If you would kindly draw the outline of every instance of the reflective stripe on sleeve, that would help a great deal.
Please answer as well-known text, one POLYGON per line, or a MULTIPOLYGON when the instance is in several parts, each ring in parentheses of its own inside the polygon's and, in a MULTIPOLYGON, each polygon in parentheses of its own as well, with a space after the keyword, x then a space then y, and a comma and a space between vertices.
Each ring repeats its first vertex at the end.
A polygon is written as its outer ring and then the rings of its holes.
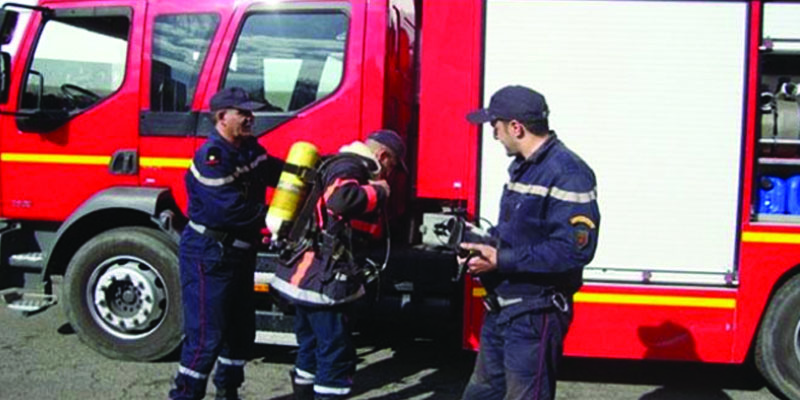
MULTIPOLYGON (((322 197, 318 200, 316 205, 317 209, 317 223, 319 227, 322 227, 324 224, 322 209, 323 205, 325 205, 330 197, 332 196, 336 189, 346 184, 354 184, 358 185, 358 181, 354 179, 347 179, 337 178, 332 184, 327 187, 322 197)), ((333 213, 328 209, 329 214, 333 213)))
POLYGON ((196 167, 193 160, 191 163, 190 169, 195 179, 202 184, 208 186, 222 186, 233 182, 240 176, 254 169, 262 162, 266 161, 269 157, 265 154, 259 156, 248 165, 241 167, 237 167, 235 171, 230 175, 218 178, 211 178, 203 176, 196 167))
POLYGON ((193 378, 199 380, 203 380, 207 379, 208 375, 209 374, 203 374, 201 373, 188 368, 181 365, 179 365, 179 374, 185 375, 193 378))
MULTIPOLYGON (((252 161, 249 165, 248 171, 251 170, 255 169, 259 164, 267 160, 268 158, 267 154, 262 154, 252 161)), ((246 166, 242 169, 247 168, 246 166)))
POLYGON ((331 196, 332 196, 336 189, 343 186, 347 184, 353 184, 358 185, 358 181, 354 179, 347 179, 337 178, 326 190, 323 198, 326 203, 331 196))
POLYGON ((203 176, 195 166, 193 161, 190 166, 190 170, 197 181, 206 186, 222 186, 230 183, 234 181, 238 175, 237 173, 232 174, 224 177, 218 178, 210 178, 203 176))
POLYGON ((554 186, 551 190, 551 196, 559 200, 576 203, 583 203, 581 204, 589 203, 596 200, 596 189, 592 189, 591 191, 587 192, 573 192, 562 190, 554 186))
POLYGON ((351 219, 350 222, 351 228, 368 233, 373 236, 378 237, 382 234, 382 225, 379 223, 372 223, 360 220, 351 219))
POLYGON ((372 185, 363 185, 362 187, 366 194, 367 198, 366 212, 371 212, 376 208, 378 200, 378 196, 376 188, 372 185))
POLYGON ((585 204, 596 200, 597 196, 595 188, 587 192, 576 192, 568 191, 555 187, 547 187, 539 185, 532 185, 516 182, 510 182, 506 184, 506 189, 519 193, 545 197, 549 196, 562 201, 585 204))

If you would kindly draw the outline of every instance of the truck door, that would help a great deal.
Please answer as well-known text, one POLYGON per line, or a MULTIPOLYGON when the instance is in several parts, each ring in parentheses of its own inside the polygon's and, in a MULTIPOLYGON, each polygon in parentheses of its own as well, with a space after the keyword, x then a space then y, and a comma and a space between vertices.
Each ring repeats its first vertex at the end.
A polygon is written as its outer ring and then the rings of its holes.
MULTIPOLYGON (((376 77, 375 68, 369 69, 362 58, 364 53, 365 5, 360 2, 347 3, 333 2, 284 2, 273 4, 254 3, 236 10, 233 21, 229 26, 210 76, 202 105, 208 111, 208 102, 214 93, 226 87, 239 86, 245 88, 252 97, 269 105, 265 109, 257 112, 254 130, 270 154, 284 158, 290 145, 299 140, 314 142, 324 154, 335 152, 342 145, 358 139, 367 127, 362 127, 362 115, 380 114, 382 103, 378 101, 371 105, 374 109, 366 110, 362 109, 362 88, 368 85, 369 77, 376 77)), ((213 128, 209 118, 201 117, 197 134, 205 138, 213 128)), ((375 90, 382 94, 383 81, 373 81, 381 86, 375 90)), ((380 126, 369 126, 374 130, 380 126)))
POLYGON ((170 187, 178 204, 185 210, 186 198, 183 177, 189 165, 194 152, 199 114, 199 110, 202 106, 201 89, 209 74, 203 72, 209 68, 222 39, 224 22, 228 20, 233 8, 218 2, 154 2, 149 5, 144 43, 144 52, 140 104, 140 182, 143 187, 170 187))
POLYGON ((52 12, 38 12, 34 13, 14 65, 12 79, 20 84, 13 85, 8 109, 17 115, 0 115, 0 140, 3 145, 0 155, 3 209, 4 217, 59 221, 63 220, 84 201, 102 189, 113 186, 138 184, 138 96, 144 4, 140 2, 112 0, 94 8, 65 2, 52 5, 52 12))

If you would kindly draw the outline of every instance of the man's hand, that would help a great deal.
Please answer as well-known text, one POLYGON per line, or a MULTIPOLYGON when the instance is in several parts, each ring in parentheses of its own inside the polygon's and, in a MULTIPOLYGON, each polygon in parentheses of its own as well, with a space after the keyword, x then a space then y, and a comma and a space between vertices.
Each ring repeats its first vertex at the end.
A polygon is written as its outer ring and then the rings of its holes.
POLYGON ((385 180, 372 180, 368 182, 370 183, 369 184, 378 186, 382 188, 385 192, 387 197, 389 196, 391 191, 388 182, 385 180))
POLYGON ((473 243, 461 243, 460 247, 467 250, 477 252, 478 254, 472 257, 465 257, 467 258, 457 257, 459 264, 461 264, 468 259, 467 264, 467 272, 473 275, 480 275, 491 271, 497 269, 497 248, 485 244, 473 243))

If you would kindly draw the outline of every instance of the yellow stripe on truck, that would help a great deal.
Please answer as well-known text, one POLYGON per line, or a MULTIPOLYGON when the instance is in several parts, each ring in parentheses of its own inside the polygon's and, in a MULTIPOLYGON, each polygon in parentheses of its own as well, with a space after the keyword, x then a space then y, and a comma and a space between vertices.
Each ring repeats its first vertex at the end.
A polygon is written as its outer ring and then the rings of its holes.
POLYGON ((584 293, 580 292, 575 295, 575 303, 582 303, 620 304, 629 305, 646 305, 669 306, 688 307, 717 308, 732 309, 736 307, 736 300, 732 298, 724 298, 684 296, 646 295, 621 294, 607 293, 584 293))
POLYGON ((192 159, 186 158, 177 158, 155 157, 141 157, 139 163, 141 167, 145 167, 176 168, 188 169, 191 163, 192 159))
MULTIPOLYGON (((579 303, 610 304, 629 305, 666 306, 685 307, 733 309, 736 307, 736 300, 732 298, 702 297, 696 296, 677 296, 655 295, 642 295, 610 293, 591 293, 577 292, 574 297, 574 302, 579 303)), ((485 288, 473 288, 472 293, 473 297, 482 297, 486 295, 485 288)))
POLYGON ((74 164, 83 165, 106 165, 110 164, 111 156, 83 155, 65 155, 47 154, 25 153, 0 153, 0 161, 7 162, 32 163, 74 164))
POLYGON ((800 244, 800 234, 786 233, 758 232, 746 231, 742 233, 742 242, 765 243, 777 243, 796 244, 800 244))
MULTIPOLYGON (((111 156, 99 155, 75 155, 53 154, 31 153, 0 153, 0 161, 6 162, 29 163, 71 164, 74 165, 108 165, 111 160, 111 156)), ((139 160, 140 167, 151 168, 175 168, 186 169, 191 165, 191 158, 148 157, 141 157, 139 160)))

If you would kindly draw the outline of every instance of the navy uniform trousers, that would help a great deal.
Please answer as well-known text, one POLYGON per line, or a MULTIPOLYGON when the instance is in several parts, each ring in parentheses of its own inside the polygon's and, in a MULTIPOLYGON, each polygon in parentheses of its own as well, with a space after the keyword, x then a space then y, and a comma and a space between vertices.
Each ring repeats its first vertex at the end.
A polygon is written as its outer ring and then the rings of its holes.
POLYGON ((562 353, 563 341, 572 318, 572 308, 565 312, 552 307, 547 309, 527 312, 510 318, 502 318, 499 312, 486 312, 481 334, 480 349, 474 371, 462 397, 463 400, 542 400, 555 398, 557 366, 562 353))
POLYGON ((176 387, 170 391, 170 399, 201 399, 205 395, 208 377, 216 361, 217 367, 214 380, 217 391, 217 398, 237 398, 237 388, 243 383, 245 358, 249 355, 255 336, 255 313, 253 299, 255 252, 221 244, 187 226, 182 235, 179 254, 184 312, 184 329, 185 335, 178 375, 175 381, 176 387))
POLYGON ((356 352, 351 336, 351 323, 349 316, 352 305, 346 304, 336 306, 322 307, 295 305, 295 331, 299 347, 295 367, 295 384, 304 385, 314 385, 314 391, 318 396, 323 395, 332 398, 343 398, 348 395, 352 386, 352 379, 355 372, 357 359, 356 352))

